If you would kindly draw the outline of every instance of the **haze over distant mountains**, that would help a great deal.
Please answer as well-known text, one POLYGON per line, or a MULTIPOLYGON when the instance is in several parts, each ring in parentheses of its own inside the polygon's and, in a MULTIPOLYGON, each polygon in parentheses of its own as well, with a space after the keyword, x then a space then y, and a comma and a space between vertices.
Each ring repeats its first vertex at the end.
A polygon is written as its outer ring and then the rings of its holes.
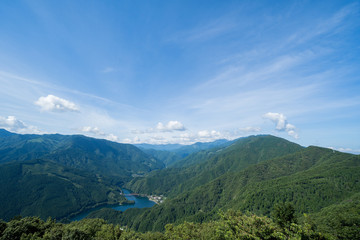
MULTIPOLYGON (((79 135, 20 135, 0 129, 0 202, 0 219, 9 220, 15 216, 39 216, 44 219, 51 217, 63 220, 86 209, 103 204, 123 203, 127 200, 120 194, 123 187, 141 194, 164 195, 167 199, 161 204, 148 209, 129 209, 122 213, 111 209, 103 209, 90 213, 89 218, 98 217, 141 231, 162 231, 167 223, 198 222, 205 222, 216 219, 218 212, 230 209, 270 216, 275 204, 289 202, 294 206, 298 217, 305 213, 312 215, 320 228, 331 233, 349 221, 341 221, 339 214, 348 213, 353 209, 359 209, 360 180, 360 155, 349 154, 315 146, 305 147, 271 135, 250 136, 231 141, 222 140, 210 143, 197 143, 189 146, 171 145, 142 145, 136 146, 91 138, 79 135), (324 221, 329 213, 338 220, 324 221), (338 228, 333 228, 326 223, 337 224, 338 228)), ((358 212, 349 219, 356 224, 350 226, 352 230, 360 220, 360 213, 358 212)))

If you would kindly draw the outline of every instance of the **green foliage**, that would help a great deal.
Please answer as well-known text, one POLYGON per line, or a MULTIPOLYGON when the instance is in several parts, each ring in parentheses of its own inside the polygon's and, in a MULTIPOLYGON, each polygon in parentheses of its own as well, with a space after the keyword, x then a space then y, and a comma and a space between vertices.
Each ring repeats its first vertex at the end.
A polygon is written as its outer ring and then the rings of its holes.
POLYGON ((353 194, 354 195, 338 204, 334 204, 321 210, 320 212, 311 215, 313 222, 317 223, 317 227, 320 231, 328 233, 335 237, 335 239, 360 239, 360 193, 353 194))
POLYGON ((170 239, 174 240, 191 239, 218 240, 231 239, 317 239, 326 239, 319 233, 307 228, 306 226, 298 225, 293 223, 289 229, 280 227, 269 218, 256 216, 251 214, 245 215, 236 211, 229 211, 225 213, 220 213, 220 220, 202 223, 185 222, 179 225, 167 224, 164 232, 150 232, 140 233, 117 225, 109 224, 101 219, 88 219, 68 224, 57 223, 50 219, 45 222, 38 218, 34 217, 28 217, 17 220, 13 220, 6 224, 6 227, 0 235, 0 240, 23 240, 27 239, 66 240, 103 240, 132 239, 161 240, 170 239))
POLYGON ((103 176, 97 175, 83 171, 64 167, 53 162, 42 160, 32 160, 30 161, 9 163, 0 165, 0 201, 1 205, 0 212, 0 217, 6 220, 8 220, 17 215, 28 216, 35 215, 45 219, 49 216, 60 219, 82 210, 98 204, 123 202, 127 200, 120 193, 120 188, 110 183, 112 181, 103 176))
POLYGON ((176 162, 183 158, 182 157, 174 152, 161 150, 150 149, 146 149, 140 148, 142 151, 151 156, 159 160, 165 164, 165 166, 168 166, 175 162, 176 162))
POLYGON ((173 168, 168 168, 153 172, 144 178, 137 178, 126 184, 126 188, 128 188, 135 192, 150 194, 165 194, 171 197, 176 196, 183 192, 188 191, 205 184, 228 172, 237 172, 242 170, 249 166, 277 157, 281 156, 301 150, 301 146, 273 136, 254 136, 245 138, 238 140, 229 146, 221 148, 216 148, 195 153, 182 160, 177 162, 173 168))
MULTIPOLYGON (((206 150, 189 156, 174 167, 152 172, 146 178, 138 178, 128 184, 134 191, 149 193, 167 193, 169 197, 163 204, 154 206, 150 209, 130 209, 122 213, 107 208, 94 213, 90 217, 103 217, 114 223, 109 224, 99 219, 89 219, 68 224, 60 224, 52 220, 44 221, 39 218, 15 218, 6 223, 0 221, 0 240, 5 239, 325 239, 317 230, 324 232, 329 239, 360 239, 359 227, 360 223, 359 202, 360 156, 336 152, 318 147, 309 147, 304 149, 300 146, 272 136, 259 136, 241 139, 229 147, 213 150, 206 150), (294 218, 304 213, 309 213, 300 224, 294 218), (224 210, 237 209, 218 215, 219 210, 224 210), (275 205, 273 220, 268 217, 275 205), (114 224, 128 227, 123 230, 114 224), (243 214, 239 211, 252 213, 243 214)), ((5 162, 15 156, 17 161, 0 165, 0 217, 8 220, 17 215, 36 215, 44 219, 49 215, 59 218, 88 207, 111 201, 122 201, 115 183, 121 183, 135 174, 141 175, 157 167, 157 161, 148 157, 135 148, 105 141, 96 141, 82 136, 38 135, 5 134, 0 139, 0 162, 5 162), (52 160, 23 160, 46 156, 52 160), (107 170, 111 176, 104 174, 107 170)))
POLYGON ((37 159, 46 159, 54 161, 59 164, 73 168, 99 173, 106 175, 112 175, 127 179, 133 174, 143 174, 155 169, 164 167, 163 163, 149 156, 134 146, 127 144, 122 144, 105 140, 91 138, 79 135, 72 135, 68 136, 56 134, 42 135, 35 135, 3 134, 3 137, 0 137, 0 163, 15 161, 23 161, 37 159))
POLYGON ((59 219, 64 218, 95 206, 108 203, 112 204, 127 201, 120 193, 118 186, 131 179, 133 174, 142 174, 163 167, 162 163, 144 153, 134 146, 127 144, 121 144, 105 140, 91 138, 79 135, 66 136, 57 134, 41 135, 20 135, 1 130, 0 135, 0 218, 8 220, 17 215, 28 216, 35 215, 45 219, 49 216, 59 219))
POLYGON ((261 217, 251 214, 246 215, 236 211, 229 211, 225 213, 220 213, 221 217, 219 220, 200 224, 198 223, 191 223, 187 222, 175 226, 172 224, 165 225, 165 235, 167 239, 223 239, 221 240, 230 239, 228 240, 237 239, 326 239, 323 235, 310 229, 308 229, 304 226, 298 225, 293 223, 289 229, 280 227, 269 218, 265 217, 261 217))
POLYGON ((280 203, 276 204, 272 213, 272 216, 274 220, 280 227, 285 228, 290 228, 291 224, 297 222, 297 220, 295 216, 295 209, 292 203, 287 202, 285 203, 280 203))
POLYGON ((124 213, 119 216, 126 225, 140 231, 147 231, 151 230, 162 231, 167 223, 181 223, 185 221, 200 222, 215 219, 217 210, 222 209, 237 209, 243 211, 249 211, 257 214, 270 216, 271 211, 277 203, 290 202, 296 210, 296 216, 305 213, 316 213, 325 207, 337 204, 355 194, 360 192, 360 156, 337 152, 327 149, 315 147, 309 147, 295 153, 261 162, 238 172, 228 172, 208 183, 168 199, 161 205, 133 214, 124 213))

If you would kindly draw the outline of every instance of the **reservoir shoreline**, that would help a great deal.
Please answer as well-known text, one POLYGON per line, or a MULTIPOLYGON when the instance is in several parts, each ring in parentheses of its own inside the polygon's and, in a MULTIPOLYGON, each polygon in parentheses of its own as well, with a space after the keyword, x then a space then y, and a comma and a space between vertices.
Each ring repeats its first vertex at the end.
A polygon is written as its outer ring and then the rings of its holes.
POLYGON ((148 208, 153 206, 158 203, 154 202, 156 201, 149 200, 149 198, 145 196, 143 196, 131 195, 130 191, 126 189, 122 189, 123 194, 128 201, 133 201, 133 203, 125 203, 120 205, 118 204, 114 204, 100 203, 90 208, 74 213, 69 216, 69 220, 72 222, 73 221, 79 221, 89 215, 91 212, 99 210, 103 208, 110 208, 114 209, 118 211, 125 211, 126 209, 133 208, 148 208))

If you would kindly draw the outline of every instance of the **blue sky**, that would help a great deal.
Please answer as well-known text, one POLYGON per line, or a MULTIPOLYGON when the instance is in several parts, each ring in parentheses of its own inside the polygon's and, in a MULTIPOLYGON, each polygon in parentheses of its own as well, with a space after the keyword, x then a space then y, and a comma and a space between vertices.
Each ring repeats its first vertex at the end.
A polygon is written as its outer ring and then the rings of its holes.
POLYGON ((180 143, 187 144, 199 141, 211 141, 221 138, 233 139, 238 137, 256 134, 273 134, 305 146, 315 145, 333 148, 356 153, 360 153, 360 1, 154 1, 16 1, 4 0, 0 5, 0 127, 19 133, 41 133, 81 134, 126 143, 180 143))

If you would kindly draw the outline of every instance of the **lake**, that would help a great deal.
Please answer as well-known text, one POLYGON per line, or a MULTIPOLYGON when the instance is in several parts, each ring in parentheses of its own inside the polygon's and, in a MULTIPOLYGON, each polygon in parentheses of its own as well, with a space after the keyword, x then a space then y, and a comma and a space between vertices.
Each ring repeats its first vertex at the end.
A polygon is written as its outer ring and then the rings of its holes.
POLYGON ((78 221, 84 218, 92 212, 103 208, 111 208, 120 211, 125 211, 126 209, 133 208, 147 208, 151 207, 156 204, 155 203, 155 202, 149 200, 148 198, 135 196, 134 195, 130 195, 131 193, 130 191, 126 189, 122 189, 123 193, 124 193, 127 200, 128 200, 136 202, 134 204, 122 205, 104 205, 94 208, 85 211, 71 218, 70 217, 70 221, 78 221))

